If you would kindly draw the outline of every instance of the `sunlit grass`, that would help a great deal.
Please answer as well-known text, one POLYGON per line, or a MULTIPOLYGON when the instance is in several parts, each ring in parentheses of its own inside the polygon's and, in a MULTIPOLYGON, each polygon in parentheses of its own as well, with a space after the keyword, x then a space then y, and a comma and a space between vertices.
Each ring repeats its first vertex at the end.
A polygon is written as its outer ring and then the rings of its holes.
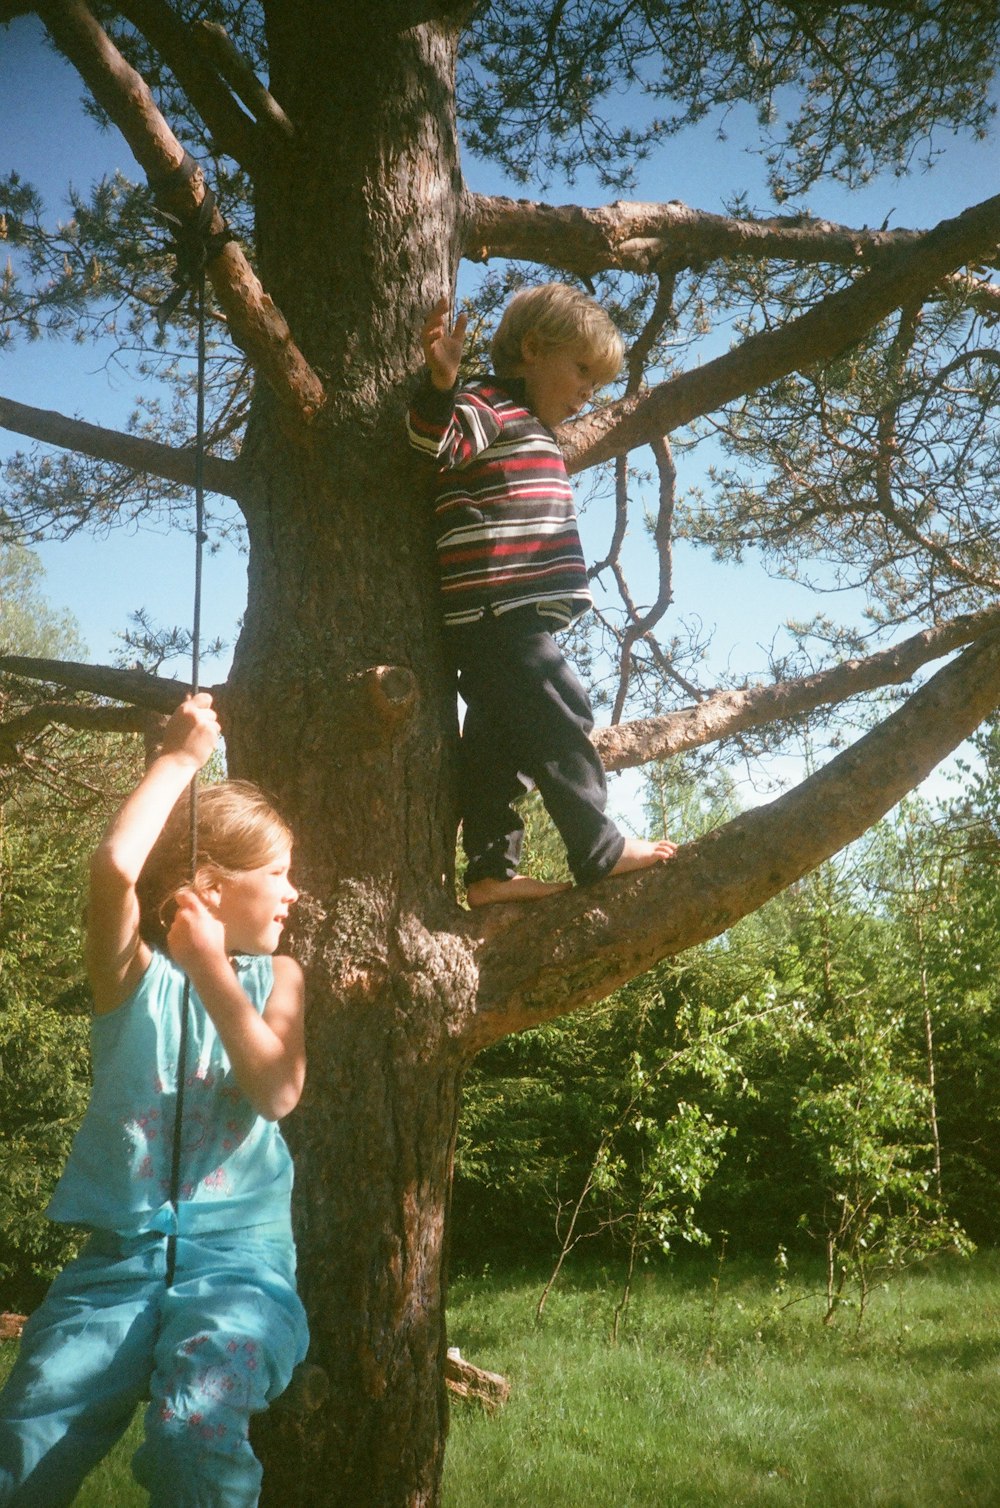
MULTIPOLYGON (((542 1274, 496 1273, 453 1283, 449 1338, 471 1362, 508 1376, 512 1400, 492 1418, 473 1405, 454 1403, 445 1479, 444 1508, 697 1508, 777 1506, 789 1508, 944 1508, 964 1504, 987 1508, 1000 1504, 1000 1419, 996 1404, 1000 1370, 1000 1256, 982 1253, 968 1262, 943 1261, 877 1294, 858 1336, 849 1308, 834 1328, 822 1326, 823 1300, 794 1269, 786 1292, 777 1297, 768 1263, 683 1263, 649 1272, 639 1281, 617 1346, 610 1339, 613 1309, 619 1295, 617 1274, 596 1269, 570 1275, 551 1297, 541 1326, 533 1321, 542 1274)), ((73 1508, 143 1508, 146 1498, 130 1477, 129 1461, 142 1433, 138 1415, 125 1439, 81 1489, 73 1508)), ((0 1346, 0 1375, 7 1375, 14 1347, 0 1346)))
POLYGON ((547 1508, 680 1508, 684 1505, 841 1505, 845 1508, 940 1508, 954 1504, 1000 1504, 1000 1430, 995 1403, 1000 1370, 1000 1266, 992 1255, 968 1263, 942 1264, 877 1295, 858 1337, 849 1310, 835 1329, 824 1327, 819 1296, 778 1311, 778 1305, 809 1291, 794 1284, 778 1299, 767 1265, 723 1267, 717 1294, 705 1266, 660 1270, 640 1283, 619 1345, 609 1343, 617 1283, 595 1272, 554 1294, 540 1328, 532 1318, 540 1282, 501 1274, 455 1285, 449 1331, 467 1359, 508 1376, 513 1386, 510 1404, 492 1419, 467 1406, 455 1407, 446 1468, 445 1508, 545 1504, 547 1508))

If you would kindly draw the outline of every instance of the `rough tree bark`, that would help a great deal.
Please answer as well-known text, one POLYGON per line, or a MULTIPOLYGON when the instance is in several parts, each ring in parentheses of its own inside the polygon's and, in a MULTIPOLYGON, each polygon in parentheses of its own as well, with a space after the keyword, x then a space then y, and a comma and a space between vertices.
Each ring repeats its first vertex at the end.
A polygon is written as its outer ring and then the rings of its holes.
MULTIPOLYGON (((466 200, 459 172, 453 102, 457 33, 469 7, 451 0, 329 5, 323 0, 267 0, 269 134, 228 112, 214 77, 193 70, 189 85, 254 172, 258 280, 234 247, 208 267, 233 333, 261 374, 239 463, 219 466, 218 485, 239 499, 249 530, 249 604, 223 706, 230 768, 274 791, 297 833, 296 870, 304 889, 293 942, 309 973, 309 1080, 301 1106, 287 1125, 297 1164, 296 1227, 315 1358, 330 1376, 330 1396, 304 1425, 275 1415, 256 1432, 266 1466, 264 1504, 292 1508, 428 1508, 438 1502, 445 1436, 445 1251, 449 1182, 463 1070, 484 1043, 592 1000, 656 960, 717 933, 868 827, 1000 702, 1000 657, 992 614, 936 635, 934 653, 973 644, 879 730, 796 792, 729 825, 661 869, 570 894, 524 915, 514 908, 469 916, 454 903, 453 694, 444 669, 423 485, 402 441, 402 416, 422 311, 452 287, 467 209, 482 239, 493 232, 485 203, 466 200)), ((578 465, 623 449, 797 366, 839 352, 903 297, 924 291, 997 241, 1000 203, 992 201, 960 227, 871 247, 873 271, 790 333, 780 331, 581 426, 575 449, 578 465)), ((38 11, 159 184, 180 153, 142 91, 99 40, 81 0, 49 0, 38 11)), ((89 427, 65 429, 6 404, 0 422, 183 480, 191 462, 89 427)), ((836 695, 908 674, 932 652, 923 644, 889 668, 842 674, 836 695)), ((156 5, 133 3, 125 12, 168 52, 180 44, 156 5)), ((695 741, 754 715, 731 703, 701 718, 695 741)), ((672 213, 640 225, 651 256, 685 217, 672 213)), ((176 214, 190 213, 202 191, 198 180, 170 187, 176 214)), ((802 706, 823 700, 823 686, 799 687, 802 706)), ((789 696, 770 715, 795 709, 789 696)))
POLYGON ((453 903, 448 744, 454 718, 442 673, 426 522, 410 460, 394 441, 402 422, 401 382, 412 367, 416 314, 452 284, 457 249, 458 167, 452 102, 456 31, 446 18, 393 34, 361 7, 332 28, 323 5, 295 3, 270 8, 271 88, 293 120, 310 122, 309 157, 291 156, 258 179, 257 226, 261 271, 309 361, 327 375, 329 401, 307 444, 287 435, 269 392, 258 393, 244 449, 251 599, 228 688, 228 744, 233 767, 276 791, 298 835, 296 862, 310 893, 301 909, 298 944, 310 975, 309 1087, 289 1133, 297 1163, 296 1226, 315 1354, 331 1377, 331 1400, 291 1450, 265 1446, 269 1504, 433 1503, 437 1496, 446 1428, 444 1294, 445 1217, 463 1057, 457 1028, 474 1004, 475 971, 447 934, 453 903))

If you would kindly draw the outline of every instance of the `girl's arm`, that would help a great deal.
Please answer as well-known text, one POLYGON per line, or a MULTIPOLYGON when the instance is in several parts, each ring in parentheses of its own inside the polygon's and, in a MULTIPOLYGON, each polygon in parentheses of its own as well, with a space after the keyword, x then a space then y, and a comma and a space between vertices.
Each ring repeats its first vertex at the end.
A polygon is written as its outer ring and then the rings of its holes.
POLYGON ((200 693, 182 703, 167 722, 160 753, 110 823, 91 860, 85 956, 97 1014, 107 1013, 122 1003, 135 988, 149 964, 150 951, 139 935, 139 905, 135 890, 139 874, 176 801, 211 754, 219 737, 219 725, 208 693, 200 693))
POLYGON ((279 1120, 295 1107, 303 1089, 305 1072, 303 972, 297 962, 284 955, 273 957, 274 983, 263 1013, 259 1014, 243 990, 226 951, 224 926, 201 898, 189 889, 177 893, 178 908, 167 938, 170 955, 191 980, 227 1051, 237 1082, 258 1113, 268 1120, 279 1120))

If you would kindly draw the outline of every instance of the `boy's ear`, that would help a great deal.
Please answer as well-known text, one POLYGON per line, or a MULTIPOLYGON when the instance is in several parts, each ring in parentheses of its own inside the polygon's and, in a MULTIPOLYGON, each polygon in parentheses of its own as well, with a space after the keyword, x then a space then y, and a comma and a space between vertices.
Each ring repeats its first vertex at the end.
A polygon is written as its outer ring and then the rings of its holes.
POLYGON ((521 344, 522 363, 530 365, 537 359, 541 352, 541 344, 536 330, 530 330, 522 337, 521 344))

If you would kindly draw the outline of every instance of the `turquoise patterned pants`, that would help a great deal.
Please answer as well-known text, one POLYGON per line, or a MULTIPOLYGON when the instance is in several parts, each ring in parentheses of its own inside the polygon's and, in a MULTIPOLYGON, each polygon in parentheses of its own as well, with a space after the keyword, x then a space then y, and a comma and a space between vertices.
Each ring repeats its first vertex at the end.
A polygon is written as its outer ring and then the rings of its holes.
POLYGON ((98 1234, 60 1275, 24 1329, 17 1362, 0 1396, 0 1508, 68 1508, 88 1471, 107 1454, 130 1423, 137 1402, 147 1397, 144 1441, 132 1461, 133 1475, 149 1491, 151 1508, 255 1508, 262 1472, 248 1441, 249 1418, 285 1390, 294 1367, 304 1357, 308 1340, 305 1314, 294 1286, 294 1248, 284 1228, 258 1227, 178 1240, 174 1285, 165 1286, 165 1238, 155 1234, 128 1239, 98 1234))

